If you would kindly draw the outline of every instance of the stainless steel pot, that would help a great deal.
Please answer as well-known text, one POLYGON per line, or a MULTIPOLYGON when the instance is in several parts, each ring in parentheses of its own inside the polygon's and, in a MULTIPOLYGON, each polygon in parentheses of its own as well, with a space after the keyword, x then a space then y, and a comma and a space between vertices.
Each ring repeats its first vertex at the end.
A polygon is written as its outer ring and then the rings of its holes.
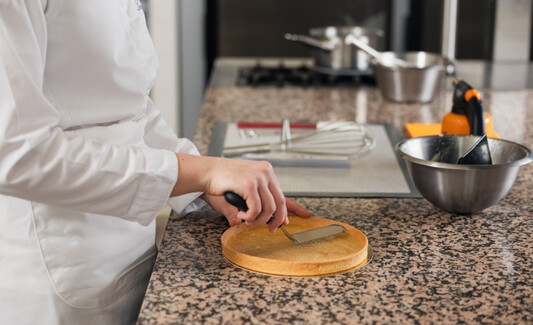
POLYGON ((288 40, 300 42, 313 48, 311 54, 315 62, 315 67, 318 71, 327 73, 336 74, 362 75, 369 74, 373 72, 370 62, 370 57, 365 53, 357 48, 345 43, 346 36, 353 35, 357 37, 369 45, 375 48, 379 47, 378 41, 383 35, 382 30, 364 28, 355 26, 330 26, 313 28, 309 30, 309 35, 299 35, 286 33, 285 38, 288 40))

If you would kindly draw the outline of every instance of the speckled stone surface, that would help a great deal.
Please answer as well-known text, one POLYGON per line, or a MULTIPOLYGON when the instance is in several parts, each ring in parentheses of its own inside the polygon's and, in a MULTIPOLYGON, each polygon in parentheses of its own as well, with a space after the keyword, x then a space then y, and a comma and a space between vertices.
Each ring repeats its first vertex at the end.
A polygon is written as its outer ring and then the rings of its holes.
MULTIPOLYGON (((139 318, 139 324, 263 324, 312 324, 467 323, 533 324, 533 218, 532 190, 533 168, 531 163, 521 169, 517 180, 508 195, 496 205, 470 216, 450 214, 434 207, 424 199, 386 198, 294 198, 316 216, 346 222, 366 233, 374 252, 374 260, 359 270, 334 276, 305 278, 273 277, 249 272, 231 265, 221 254, 220 236, 228 227, 225 219, 207 207, 184 217, 171 216, 139 318)), ((333 119, 346 119, 364 123, 377 122, 394 124, 403 135, 405 122, 438 122, 451 106, 451 93, 442 94, 432 103, 423 105, 386 103, 374 88, 348 89, 325 88, 315 89, 288 88, 278 89, 225 88, 208 90, 194 141, 202 153, 206 154, 214 123, 218 121, 279 121, 283 118, 309 122, 333 119)), ((493 114, 496 130, 502 138, 519 142, 531 148, 533 144, 533 90, 482 93, 486 110, 493 114)))

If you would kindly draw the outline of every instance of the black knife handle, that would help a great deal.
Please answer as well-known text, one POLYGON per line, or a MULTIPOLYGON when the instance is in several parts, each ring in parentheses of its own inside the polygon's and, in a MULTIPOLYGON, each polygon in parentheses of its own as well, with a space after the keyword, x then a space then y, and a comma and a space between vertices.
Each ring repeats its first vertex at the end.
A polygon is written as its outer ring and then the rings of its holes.
POLYGON ((224 197, 227 202, 238 208, 239 211, 247 211, 248 207, 245 200, 240 196, 234 192, 228 191, 229 192, 225 192, 224 197))
MULTIPOLYGON (((232 191, 227 191, 229 192, 225 192, 224 197, 227 202, 238 208, 239 211, 247 211, 248 207, 245 200, 240 196, 232 191)), ((272 219, 273 217, 272 215, 266 223, 268 224, 272 219)), ((281 226, 282 225, 278 226, 281 227, 281 226)))

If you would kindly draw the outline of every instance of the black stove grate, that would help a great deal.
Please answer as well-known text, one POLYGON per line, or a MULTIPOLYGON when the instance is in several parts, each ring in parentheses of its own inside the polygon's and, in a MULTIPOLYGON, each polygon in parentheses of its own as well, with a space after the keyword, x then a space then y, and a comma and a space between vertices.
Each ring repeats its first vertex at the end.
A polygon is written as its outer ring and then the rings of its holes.
POLYGON ((272 67, 259 64, 251 67, 243 67, 239 68, 236 85, 243 87, 247 86, 252 87, 295 87, 340 86, 351 87, 365 85, 370 85, 375 86, 375 78, 371 75, 356 75, 330 74, 319 72, 306 65, 302 65, 295 67, 287 67, 282 64, 272 67))

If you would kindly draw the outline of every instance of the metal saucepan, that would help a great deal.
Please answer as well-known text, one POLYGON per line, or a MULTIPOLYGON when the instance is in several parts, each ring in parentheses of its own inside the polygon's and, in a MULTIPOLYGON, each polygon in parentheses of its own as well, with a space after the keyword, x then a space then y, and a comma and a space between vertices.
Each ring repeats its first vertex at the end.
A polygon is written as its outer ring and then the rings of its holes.
POLYGON ((373 48, 378 48, 378 44, 379 38, 383 36, 382 30, 364 28, 355 26, 329 26, 313 28, 309 30, 309 35, 286 34, 285 39, 293 41, 297 41, 312 47, 312 56, 315 62, 315 69, 320 72, 333 74, 364 75, 370 74, 373 72, 369 56, 358 48, 345 43, 345 37, 352 34, 373 48))
POLYGON ((440 55, 426 52, 408 52, 404 53, 384 52, 380 54, 382 58, 379 62, 375 60, 371 60, 375 70, 375 75, 378 88, 386 99, 397 102, 428 102, 432 101, 441 89, 441 84, 445 77, 445 70, 450 61, 440 55), (396 58, 400 58, 408 63, 408 67, 401 67, 396 64, 396 58))

